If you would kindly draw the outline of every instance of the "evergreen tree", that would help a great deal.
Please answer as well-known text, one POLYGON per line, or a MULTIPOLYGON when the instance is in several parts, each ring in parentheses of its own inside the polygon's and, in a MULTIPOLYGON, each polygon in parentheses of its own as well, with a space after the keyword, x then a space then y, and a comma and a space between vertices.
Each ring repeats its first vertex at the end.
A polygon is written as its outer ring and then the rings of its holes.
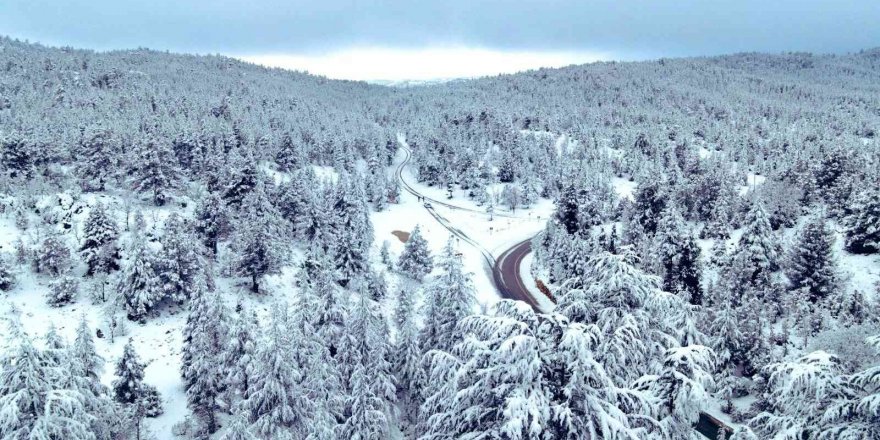
POLYGON ((702 305, 703 295, 701 283, 700 249, 695 239, 694 234, 687 229, 682 218, 674 208, 667 208, 658 223, 655 238, 658 263, 662 268, 663 290, 684 295, 694 305, 702 305))
POLYGON ((232 421, 229 426, 219 438, 221 440, 256 440, 256 438, 249 430, 247 422, 247 418, 245 414, 238 414, 233 417, 232 421))
POLYGON ((47 302, 50 306, 59 307, 73 302, 79 292, 79 282, 77 278, 66 276, 52 282, 46 296, 47 302))
POLYGON ((182 362, 184 386, 188 403, 193 412, 202 420, 208 434, 213 434, 218 428, 216 413, 219 409, 224 383, 223 366, 218 360, 222 354, 226 344, 227 331, 225 327, 226 319, 222 298, 216 293, 202 287, 195 291, 190 303, 190 311, 185 329, 185 345, 183 351, 189 355, 188 362, 182 362))
POLYGON ((428 248, 427 242, 421 235, 420 227, 417 224, 410 235, 398 260, 398 269, 414 279, 419 280, 432 271, 433 259, 428 248))
POLYGON ((119 268, 118 262, 119 256, 116 242, 119 235, 116 223, 111 219, 103 205, 99 203, 91 209, 84 225, 84 237, 80 252, 84 261, 88 265, 87 275, 92 275, 96 273, 108 273, 119 268))
POLYGON ((837 293, 839 282, 833 252, 834 235, 827 225, 826 221, 820 215, 815 215, 805 224, 793 246, 789 251, 787 272, 791 290, 805 292, 813 304, 823 301, 837 293))
POLYGON ((89 424, 91 416, 86 410, 84 403, 85 398, 76 388, 68 387, 64 377, 71 373, 66 370, 66 366, 57 364, 51 357, 37 349, 17 324, 13 324, 8 336, 9 349, 0 358, 0 419, 0 437, 7 439, 44 439, 64 438, 89 440, 96 438, 89 424))
POLYGON ((246 400, 249 396, 252 379, 252 363, 255 357, 256 345, 256 330, 257 320, 256 315, 247 315, 243 310, 233 322, 230 334, 230 340, 225 345, 220 357, 220 362, 225 372, 225 384, 227 384, 227 402, 232 402, 234 395, 246 400))
POLYGON ((243 404, 249 415, 253 430, 259 435, 266 438, 277 438, 282 435, 288 435, 294 438, 305 438, 308 431, 309 414, 312 407, 300 384, 303 379, 304 372, 300 370, 300 365, 292 358, 291 345, 291 337, 288 326, 286 306, 276 305, 272 309, 272 320, 267 333, 260 344, 254 364, 253 380, 249 397, 243 404))
POLYGON ((347 182, 343 178, 338 185, 333 210, 337 217, 334 223, 336 241, 334 258, 341 286, 345 287, 351 280, 362 279, 366 273, 370 247, 373 241, 373 232, 369 217, 369 208, 365 203, 366 197, 361 179, 359 177, 347 182))
POLYGON ((875 188, 861 192, 857 195, 851 208, 852 213, 844 220, 845 248, 852 253, 861 254, 871 254, 880 252, 880 191, 875 188))
POLYGON ((146 244, 141 242, 142 237, 135 235, 131 244, 129 262, 122 272, 117 285, 117 290, 121 296, 129 320, 145 322, 147 313, 164 297, 165 293, 160 279, 156 272, 156 258, 146 244))
POLYGON ((237 255, 233 267, 236 273, 251 278, 251 290, 255 293, 259 292, 259 281, 263 276, 278 273, 288 257, 288 247, 277 238, 283 237, 283 230, 280 220, 280 214, 270 202, 261 183, 248 194, 242 203, 241 216, 237 221, 231 244, 237 255))
POLYGON ((130 338, 124 348, 123 354, 116 366, 115 371, 117 378, 112 383, 115 401, 124 404, 133 404, 138 402, 143 395, 143 391, 144 365, 135 351, 132 338, 130 338))
POLYGON ((166 221, 164 233, 161 240, 162 248, 157 257, 158 265, 157 269, 166 295, 177 302, 182 303, 193 295, 197 287, 197 282, 201 269, 200 256, 192 245, 194 240, 184 220, 176 213, 172 213, 166 221))
POLYGON ((137 161, 134 165, 131 173, 133 182, 133 188, 140 193, 148 193, 156 206, 163 206, 168 200, 170 191, 177 188, 180 183, 180 171, 177 167, 177 163, 170 145, 166 142, 150 136, 144 143, 140 145, 137 152, 138 156, 137 161))
POLYGON ((95 129, 80 143, 76 165, 76 174, 83 189, 87 191, 102 191, 106 188, 106 184, 112 179, 116 169, 116 162, 114 158, 116 150, 111 134, 108 130, 95 129))
POLYGON ((34 160, 32 148, 29 141, 19 135, 8 135, 0 140, 0 163, 10 178, 30 178, 33 170, 34 160))
POLYGON ((733 256, 732 264, 728 271, 728 279, 731 291, 736 293, 738 298, 747 292, 765 289, 770 286, 772 273, 779 269, 779 248, 778 239, 773 232, 762 203, 756 202, 750 210, 745 220, 744 230, 733 256))
POLYGON ((398 399, 404 418, 412 419, 417 411, 417 386, 418 370, 422 352, 418 339, 418 329, 416 323, 416 313, 414 301, 412 294, 408 289, 402 288, 397 297, 397 302, 394 312, 394 322, 396 330, 396 336, 392 359, 392 369, 395 373, 395 381, 398 399))
POLYGON ((340 428, 342 438, 354 438, 377 439, 386 438, 389 430, 392 405, 394 401, 394 385, 387 359, 389 352, 385 322, 362 288, 356 306, 346 321, 346 335, 342 341, 340 351, 340 372, 348 398, 345 404, 345 422, 340 428))
POLYGON ((210 250, 211 255, 216 255, 218 242, 226 230, 226 225, 227 221, 225 207, 221 198, 214 193, 208 193, 201 199, 196 206, 194 214, 194 231, 201 240, 205 247, 210 250))
POLYGON ((649 181, 639 183, 635 193, 635 198, 630 219, 630 224, 631 228, 636 225, 646 234, 651 235, 656 231, 658 222, 661 217, 661 213, 665 210, 668 203, 668 197, 664 191, 665 182, 649 181))
POLYGON ((451 236, 444 249, 440 266, 441 272, 426 289, 425 325, 421 331, 420 340, 422 349, 450 350, 459 337, 456 327, 459 321, 473 312, 476 301, 474 288, 469 275, 463 272, 463 265, 453 248, 453 242, 451 236))
POLYGON ((56 235, 51 235, 44 240, 34 256, 34 268, 35 272, 48 274, 49 276, 56 277, 68 271, 71 265, 71 253, 69 248, 60 236, 56 235))
POLYGON ((17 278, 11 266, 12 266, 10 260, 6 255, 0 254, 0 291, 9 291, 13 289, 17 283, 17 278))

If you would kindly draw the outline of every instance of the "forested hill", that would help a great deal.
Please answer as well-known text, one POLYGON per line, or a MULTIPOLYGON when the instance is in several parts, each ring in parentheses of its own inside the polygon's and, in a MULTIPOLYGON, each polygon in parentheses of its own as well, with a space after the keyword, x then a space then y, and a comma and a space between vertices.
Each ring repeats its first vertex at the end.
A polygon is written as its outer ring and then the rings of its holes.
POLYGON ((224 57, 180 55, 145 50, 101 52, 47 47, 0 38, 0 317, 10 328, 0 339, 0 438, 133 439, 138 438, 313 439, 695 439, 694 424, 705 411, 736 427, 731 440, 766 438, 880 439, 880 228, 880 50, 844 55, 752 54, 625 63, 606 62, 399 89, 260 67, 224 57), (535 307, 509 299, 533 296, 535 307))

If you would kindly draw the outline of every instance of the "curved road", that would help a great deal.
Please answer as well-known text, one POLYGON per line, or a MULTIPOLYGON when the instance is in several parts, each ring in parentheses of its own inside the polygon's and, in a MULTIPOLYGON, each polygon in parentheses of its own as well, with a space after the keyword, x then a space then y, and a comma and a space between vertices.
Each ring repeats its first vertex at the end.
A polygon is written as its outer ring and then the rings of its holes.
MULTIPOLYGON (((401 141, 401 146, 406 155, 405 159, 399 164, 395 172, 397 179, 405 190, 418 198, 428 201, 424 206, 431 216, 452 234, 480 251, 484 261, 492 271, 492 281, 502 298, 522 301, 528 303, 536 312, 542 312, 519 275, 519 268, 523 258, 531 251, 531 239, 526 240, 501 254, 497 260, 490 251, 475 241, 462 231, 456 228, 433 208, 434 204, 454 210, 483 214, 487 214, 482 211, 454 205, 424 196, 404 180, 403 171, 411 159, 411 150, 401 141)), ((514 217, 508 215, 494 214, 500 217, 514 217)))
MULTIPOLYGON (((531 250, 531 238, 520 242, 504 252, 496 260, 489 251, 458 229, 452 226, 450 222, 435 211, 432 205, 436 204, 450 209, 485 214, 486 212, 458 206, 424 196, 418 192, 403 179, 403 169, 409 162, 411 158, 411 150, 401 141, 401 146, 407 156, 398 167, 396 171, 396 176, 405 190, 418 197, 431 203, 425 205, 426 210, 443 226, 454 235, 479 250, 485 261, 492 270, 492 281, 502 298, 527 302, 538 314, 543 312, 522 279, 519 271, 522 261, 531 250)), ((716 418, 704 412, 700 412, 699 419, 694 429, 708 439, 717 439, 720 430, 725 429, 728 436, 732 434, 732 430, 716 418)), ((507 215, 495 214, 500 217, 513 217, 507 215)))

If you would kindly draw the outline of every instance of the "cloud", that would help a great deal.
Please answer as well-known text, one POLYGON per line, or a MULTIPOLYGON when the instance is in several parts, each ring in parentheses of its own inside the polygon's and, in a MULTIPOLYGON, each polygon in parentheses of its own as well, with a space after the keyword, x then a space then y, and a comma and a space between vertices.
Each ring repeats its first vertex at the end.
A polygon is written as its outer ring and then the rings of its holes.
POLYGON ((371 47, 352 48, 315 55, 292 55, 284 54, 239 56, 238 58, 261 65, 305 71, 337 79, 374 80, 424 80, 487 76, 502 73, 512 73, 542 67, 558 67, 616 58, 613 54, 581 51, 564 52, 552 51, 512 51, 481 48, 453 47, 435 47, 420 49, 406 49, 371 47))
POLYGON ((491 50, 521 52, 611 53, 630 58, 719 54, 741 51, 784 51, 845 52, 880 45, 880 0, 439 0, 70 0, 4 0, 0 2, 0 32, 49 44, 104 49, 140 47, 197 53, 318 55, 358 47, 382 47, 400 49, 443 47, 479 47, 491 50))

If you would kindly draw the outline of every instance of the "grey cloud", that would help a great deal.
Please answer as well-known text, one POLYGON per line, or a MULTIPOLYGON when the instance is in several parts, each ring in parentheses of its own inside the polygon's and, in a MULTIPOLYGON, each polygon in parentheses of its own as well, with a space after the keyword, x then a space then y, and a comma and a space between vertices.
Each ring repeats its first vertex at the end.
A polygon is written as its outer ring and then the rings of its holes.
POLYGON ((880 45, 880 3, 876 0, 743 0, 732 1, 700 0, 657 1, 645 0, 482 0, 412 1, 388 0, 358 1, 330 0, 309 1, 257 0, 164 0, 142 1, 106 0, 6 0, 0 3, 0 33, 50 44, 104 49, 142 47, 204 53, 219 52, 237 54, 318 52, 330 49, 362 45, 401 47, 453 44, 501 49, 534 50, 586 50, 614 52, 628 58, 712 54, 751 50, 769 51, 805 50, 819 52, 845 52, 880 45))

